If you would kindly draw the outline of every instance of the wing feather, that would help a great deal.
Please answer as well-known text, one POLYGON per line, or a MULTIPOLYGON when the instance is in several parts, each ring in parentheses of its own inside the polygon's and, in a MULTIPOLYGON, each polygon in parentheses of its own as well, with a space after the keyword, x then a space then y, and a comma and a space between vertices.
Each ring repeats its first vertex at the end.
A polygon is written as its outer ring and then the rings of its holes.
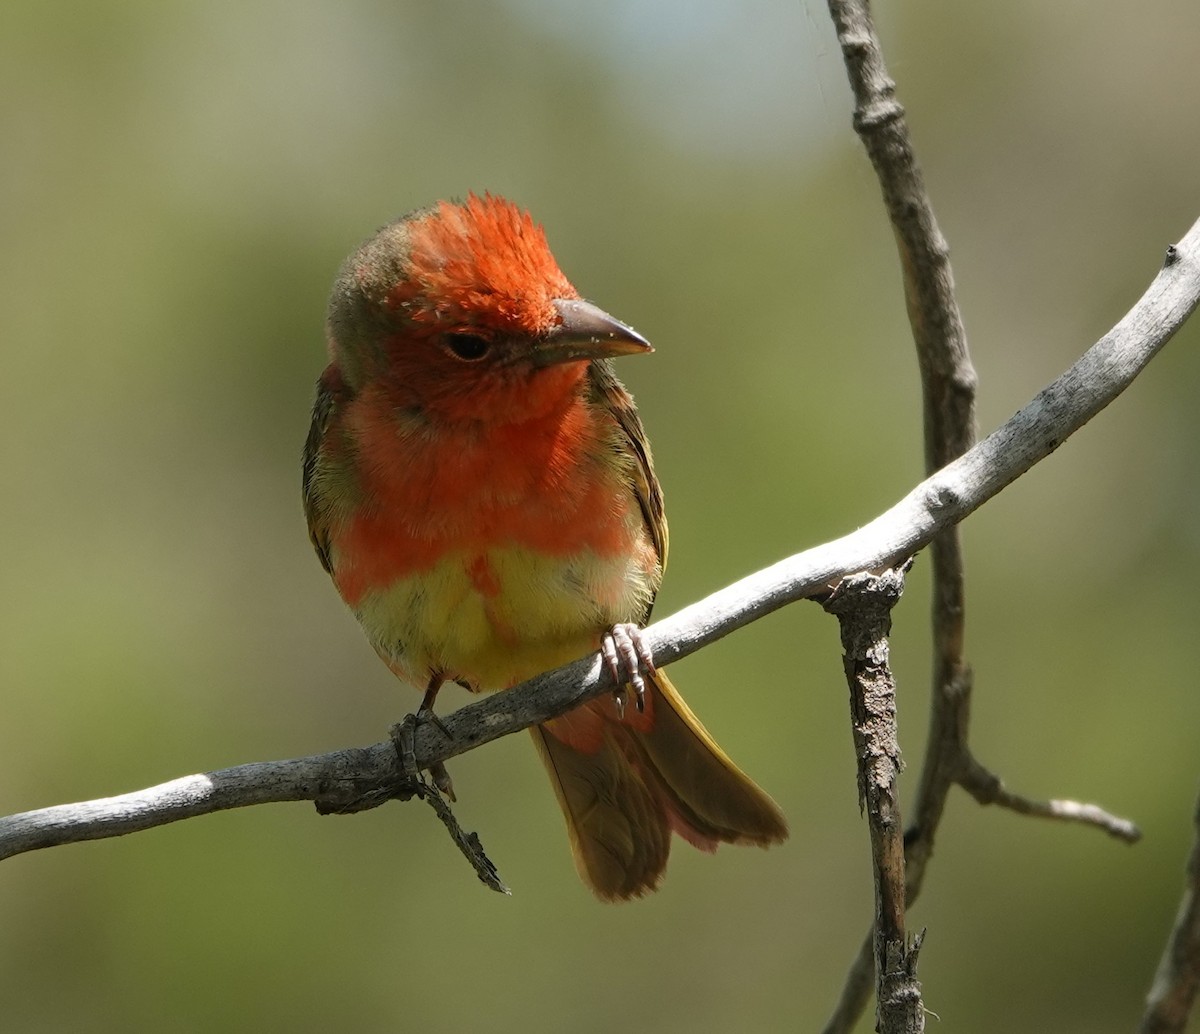
POLYGON ((326 572, 332 573, 329 530, 328 507, 322 504, 321 482, 322 452, 337 405, 337 391, 330 374, 331 366, 318 382, 311 423, 304 449, 302 470, 303 474, 302 488, 304 509, 311 541, 319 559, 326 572))
MULTIPOLYGON (((649 442, 632 397, 617 378, 607 360, 592 361, 589 367, 589 384, 594 401, 604 406, 614 418, 621 437, 621 444, 634 459, 631 487, 637 499, 653 544, 658 555, 660 569, 665 571, 668 554, 668 529, 661 487, 655 473, 649 442)), ((649 619, 651 608, 647 608, 643 623, 649 619)))

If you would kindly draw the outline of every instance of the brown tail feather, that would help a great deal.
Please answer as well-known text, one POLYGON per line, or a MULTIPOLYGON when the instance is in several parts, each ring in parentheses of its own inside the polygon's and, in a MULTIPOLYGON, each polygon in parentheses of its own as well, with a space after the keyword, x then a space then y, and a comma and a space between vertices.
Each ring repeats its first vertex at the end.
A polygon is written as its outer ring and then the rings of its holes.
POLYGON ((559 740, 546 728, 539 726, 530 730, 548 770, 566 821, 572 852, 581 877, 600 899, 620 900, 642 895, 654 888, 665 868, 669 850, 670 830, 662 807, 624 755, 608 737, 595 753, 585 753, 559 740))
MULTIPOLYGON (((700 722, 664 674, 660 671, 654 678, 656 711, 653 729, 633 739, 645 753, 649 767, 678 806, 680 815, 701 837, 719 842, 765 846, 783 841, 788 833, 786 821, 776 803, 728 757, 700 722)), ((687 830, 676 830, 689 839, 687 830)))
POLYGON ((673 830, 700 849, 713 851, 720 842, 767 846, 787 838, 786 822, 776 804, 727 757, 661 671, 648 681, 647 714, 618 721, 607 699, 584 705, 591 712, 566 727, 552 724, 532 730, 566 819, 572 850, 581 876, 598 896, 607 900, 628 899, 654 889, 665 870, 673 830), (596 736, 579 733, 583 727, 595 727, 596 736))

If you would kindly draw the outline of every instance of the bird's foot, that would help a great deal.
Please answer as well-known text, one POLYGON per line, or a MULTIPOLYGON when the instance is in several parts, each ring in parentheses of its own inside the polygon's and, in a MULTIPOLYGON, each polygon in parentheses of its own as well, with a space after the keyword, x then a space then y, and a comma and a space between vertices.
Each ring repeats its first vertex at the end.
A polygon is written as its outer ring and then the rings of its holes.
MULTIPOLYGON (((447 739, 453 739, 447 728, 434 712, 423 704, 416 713, 410 713, 390 730, 391 738, 395 746, 402 770, 407 778, 415 783, 421 782, 421 775, 417 765, 415 751, 415 734, 420 725, 428 722, 435 725, 447 739)), ((438 761, 427 767, 434 786, 452 801, 456 801, 452 780, 443 762, 438 761)))
POLYGON ((645 706, 645 686, 644 675, 653 675, 656 670, 652 653, 644 638, 642 629, 631 623, 616 624, 601 640, 600 649, 605 664, 617 684, 612 694, 619 719, 623 718, 626 704, 626 688, 632 689, 636 709, 643 713, 645 706))

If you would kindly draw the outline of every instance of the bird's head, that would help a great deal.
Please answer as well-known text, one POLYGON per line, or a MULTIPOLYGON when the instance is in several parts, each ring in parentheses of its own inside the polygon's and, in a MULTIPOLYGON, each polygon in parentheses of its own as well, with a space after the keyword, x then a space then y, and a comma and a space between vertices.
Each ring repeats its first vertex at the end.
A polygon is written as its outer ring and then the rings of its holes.
POLYGON ((331 296, 327 328, 331 358, 352 391, 377 383, 398 406, 423 412, 432 419, 515 420, 553 405, 579 384, 589 360, 650 351, 650 344, 633 330, 582 298, 559 269, 540 226, 515 205, 499 197, 470 195, 462 204, 445 202, 414 212, 380 230, 345 261, 331 296))

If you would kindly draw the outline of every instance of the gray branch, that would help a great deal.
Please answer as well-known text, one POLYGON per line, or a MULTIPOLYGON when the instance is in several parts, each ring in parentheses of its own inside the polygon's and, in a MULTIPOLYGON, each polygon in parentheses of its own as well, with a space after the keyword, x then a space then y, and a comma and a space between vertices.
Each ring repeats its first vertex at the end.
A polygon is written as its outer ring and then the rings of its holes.
MULTIPOLYGON (((954 461, 975 445, 975 373, 970 361, 964 326, 957 304, 948 247, 938 225, 909 134, 904 111, 886 67, 868 0, 827 0, 854 98, 854 125, 875 170, 898 247, 906 305, 921 373, 926 470, 928 474, 954 461)), ((969 742, 972 673, 965 656, 966 607, 964 566, 958 526, 942 529, 931 541, 933 665, 929 730, 914 809, 915 821, 906 841, 907 906, 919 896, 951 787, 958 784, 981 804, 996 804, 1021 814, 1077 822, 1097 827, 1129 843, 1141 836, 1135 825, 1094 805, 1065 800, 1035 801, 1012 792, 973 755, 969 742)), ((851 966, 834 1012, 823 1034, 844 1034, 853 1028, 867 1001, 874 966, 869 932, 851 966)))
MULTIPOLYGON (((925 547, 939 532, 959 522, 1050 453, 1126 388, 1200 303, 1200 221, 1169 251, 1163 268, 1130 312, 1059 378, 981 443, 916 487, 890 509, 854 533, 796 555, 749 576, 647 628, 646 638, 660 664, 669 664, 794 601, 825 593, 846 574, 893 566, 925 547)), ((394 744, 388 742, 292 760, 254 763, 182 778, 131 794, 33 811, 0 819, 0 858, 44 847, 123 834, 230 808, 281 801, 313 800, 327 811, 350 810, 354 802, 380 803, 410 786, 398 763, 394 744)), ((449 739, 432 723, 422 723, 415 736, 415 757, 421 769, 560 714, 613 687, 597 655, 565 666, 467 706, 443 719, 449 739)))
POLYGON ((1134 843, 1140 839, 1141 833, 1137 826, 1127 820, 1111 814, 1095 805, 1066 799, 1034 800, 1015 793, 1006 788, 1001 779, 981 765, 967 751, 962 770, 955 773, 955 781, 981 805, 994 804, 1023 815, 1093 826, 1126 843, 1134 843))
MULTIPOLYGON (((904 111, 885 63, 868 0, 829 0, 829 7, 854 97, 854 126, 874 168, 898 247, 906 307, 921 374, 925 468, 928 475, 965 454, 976 443, 975 398, 977 379, 970 359, 965 328, 957 302, 948 246, 938 224, 910 136, 904 111)), ((965 656, 966 603, 964 563, 959 528, 955 525, 941 530, 931 541, 932 590, 931 623, 933 653, 930 726, 915 805, 916 822, 904 856, 905 897, 901 907, 909 907, 920 892, 945 804, 957 773, 976 766, 967 745, 972 677, 965 656)), ((864 1009, 878 953, 862 949, 853 963, 826 1034, 849 1032, 864 1009)), ((877 982, 877 1008, 884 1006, 884 979, 877 982)), ((912 1012, 900 1013, 918 1027, 922 1021, 912 1012)), ((878 940, 878 922, 863 944, 878 940)))

